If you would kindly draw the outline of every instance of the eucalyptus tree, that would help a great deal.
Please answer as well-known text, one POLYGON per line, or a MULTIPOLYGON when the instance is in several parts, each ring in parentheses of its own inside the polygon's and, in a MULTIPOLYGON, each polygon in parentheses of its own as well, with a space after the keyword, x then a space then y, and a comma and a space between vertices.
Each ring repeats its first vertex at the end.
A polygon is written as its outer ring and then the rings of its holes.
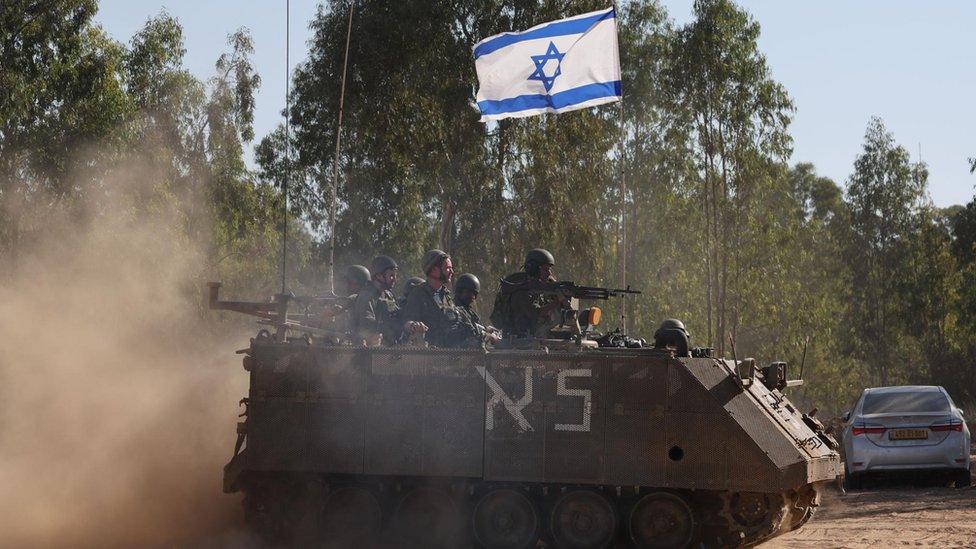
POLYGON ((794 107, 785 89, 773 79, 765 58, 758 48, 759 25, 744 11, 728 0, 697 0, 694 6, 695 19, 677 31, 676 60, 671 71, 675 110, 689 125, 692 136, 688 151, 697 176, 696 200, 701 204, 702 232, 698 253, 705 265, 704 299, 706 303, 707 339, 720 350, 724 349, 726 335, 739 323, 739 310, 750 304, 741 293, 742 285, 765 266, 743 256, 750 251, 765 251, 747 246, 760 244, 749 231, 767 224, 762 202, 784 192, 782 172, 775 163, 785 161, 791 151, 791 139, 787 131, 794 107))
POLYGON ((81 171, 87 179, 95 178, 104 167, 100 159, 84 153, 95 140, 111 138, 130 110, 130 105, 117 77, 122 49, 91 22, 97 8, 96 0, 70 0, 54 3, 37 0, 10 0, 0 4, 0 164, 0 264, 12 268, 23 237, 39 229, 44 220, 24 215, 29 208, 72 197, 81 171))
MULTIPOLYGON (((400 256, 410 266, 426 247, 437 245, 460 257, 463 267, 493 278, 518 264, 526 247, 550 246, 570 261, 594 268, 603 267, 603 191, 614 180, 610 153, 618 138, 615 109, 483 124, 472 104, 477 84, 471 50, 478 41, 498 32, 515 30, 605 6, 595 0, 562 2, 509 2, 470 0, 448 6, 428 0, 393 2, 357 1, 352 23, 338 188, 339 213, 335 229, 337 246, 349 260, 361 259, 382 250, 400 256)), ((295 130, 296 170, 313 169, 320 174, 331 174, 349 4, 335 0, 322 7, 311 25, 314 32, 308 61, 297 69, 291 121, 295 130)), ((331 177, 319 177, 303 190, 326 197, 331 177)), ((264 141, 260 158, 272 158, 273 142, 264 141)), ((298 198, 299 204, 313 204, 315 200, 298 198)))
POLYGON ((853 173, 848 180, 846 199, 850 213, 849 244, 845 256, 850 275, 848 322, 852 329, 850 344, 856 355, 870 365, 878 383, 889 384, 891 371, 901 365, 895 353, 905 336, 903 319, 906 312, 904 281, 911 277, 908 268, 914 249, 919 243, 918 238, 927 225, 924 214, 927 203, 925 170, 911 162, 908 151, 896 143, 879 118, 872 118, 867 127, 862 153, 855 160, 853 173))

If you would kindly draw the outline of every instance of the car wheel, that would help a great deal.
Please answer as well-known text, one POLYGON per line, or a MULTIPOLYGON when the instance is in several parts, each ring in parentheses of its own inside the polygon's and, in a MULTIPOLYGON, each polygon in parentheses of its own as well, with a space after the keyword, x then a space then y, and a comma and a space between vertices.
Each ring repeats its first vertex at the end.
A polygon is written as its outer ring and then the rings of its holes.
POLYGON ((954 479, 955 487, 958 488, 969 487, 972 483, 972 476, 969 470, 960 470, 954 473, 954 479))
POLYGON ((863 480, 862 475, 858 474, 851 473, 847 473, 844 477, 844 487, 846 491, 850 491, 859 490, 863 487, 863 480))

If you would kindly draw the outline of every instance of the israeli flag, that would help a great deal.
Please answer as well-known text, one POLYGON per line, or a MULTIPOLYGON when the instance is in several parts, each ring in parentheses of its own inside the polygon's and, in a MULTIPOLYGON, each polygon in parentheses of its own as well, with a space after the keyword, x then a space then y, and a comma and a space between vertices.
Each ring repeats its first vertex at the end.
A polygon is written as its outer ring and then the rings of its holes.
POLYGON ((522 32, 507 32, 484 39, 474 46, 475 65, 480 85, 476 98, 482 121, 531 116, 546 112, 561 113, 620 100, 622 95, 615 8, 610 8, 539 25, 522 32))

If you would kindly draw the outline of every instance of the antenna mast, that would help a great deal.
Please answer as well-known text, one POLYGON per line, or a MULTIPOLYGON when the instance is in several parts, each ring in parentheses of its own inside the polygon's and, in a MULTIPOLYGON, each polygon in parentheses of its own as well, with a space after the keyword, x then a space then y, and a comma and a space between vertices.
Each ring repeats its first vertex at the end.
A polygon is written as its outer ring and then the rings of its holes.
POLYGON ((344 105, 344 97, 351 33, 353 11, 355 0, 350 0, 349 7, 347 29, 339 103, 338 117, 336 133, 336 144, 331 191, 330 226, 329 269, 330 290, 335 296, 334 264, 335 246, 335 236, 338 182, 343 109, 344 105))
POLYGON ((290 163, 290 62, 289 58, 290 36, 290 0, 286 0, 286 60, 285 127, 284 160, 283 194, 284 204, 282 222, 281 294, 285 294, 286 290, 287 240, 288 207, 289 195, 290 163))

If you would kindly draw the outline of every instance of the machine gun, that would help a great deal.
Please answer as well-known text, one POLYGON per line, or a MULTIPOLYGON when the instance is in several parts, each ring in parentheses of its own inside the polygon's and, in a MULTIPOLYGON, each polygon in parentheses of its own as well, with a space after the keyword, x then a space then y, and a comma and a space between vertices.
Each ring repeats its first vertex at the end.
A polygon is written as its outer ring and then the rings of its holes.
POLYGON ((519 291, 528 291, 537 293, 561 296, 567 298, 574 298, 584 300, 607 300, 611 297, 617 297, 627 294, 641 294, 640 290, 634 290, 628 285, 626 289, 586 286, 582 286, 570 281, 540 281, 533 279, 518 283, 509 282, 503 279, 501 283, 501 292, 508 293, 519 291))
POLYGON ((580 310, 579 300, 607 300, 612 297, 618 297, 628 294, 638 294, 642 292, 628 287, 623 289, 589 286, 582 286, 570 281, 543 281, 532 279, 516 282, 502 279, 500 290, 502 294, 510 294, 521 291, 558 297, 560 301, 549 313, 549 320, 545 339, 573 339, 581 344, 588 343, 597 346, 596 342, 587 340, 594 327, 600 323, 602 312, 598 306, 580 310))
POLYGON ((338 330, 313 325, 323 318, 322 312, 313 312, 311 307, 316 307, 319 311, 332 310, 335 315, 340 312, 347 306, 345 298, 334 296, 297 296, 291 293, 277 294, 269 302, 224 301, 219 299, 220 282, 208 282, 208 305, 211 310, 228 310, 260 318, 259 323, 275 327, 275 337, 284 342, 288 330, 331 339, 341 338, 343 334, 338 330), (288 312, 292 303, 304 305, 302 312, 288 312))

